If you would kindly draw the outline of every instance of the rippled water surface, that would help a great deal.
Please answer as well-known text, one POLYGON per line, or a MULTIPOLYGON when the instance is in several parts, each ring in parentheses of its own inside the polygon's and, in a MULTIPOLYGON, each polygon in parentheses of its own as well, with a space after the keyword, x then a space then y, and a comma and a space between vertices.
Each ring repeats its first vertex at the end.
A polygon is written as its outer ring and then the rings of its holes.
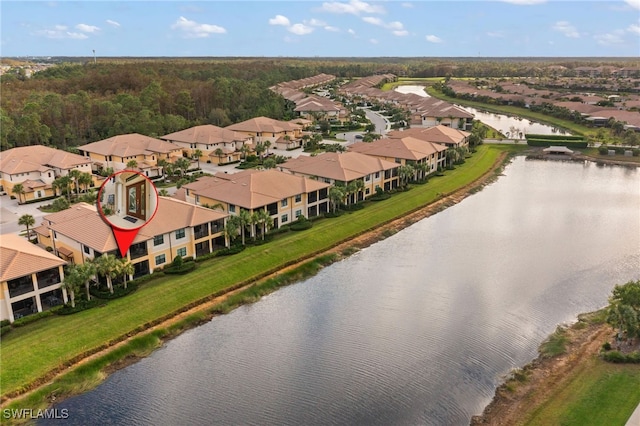
POLYGON ((112 375, 96 390, 61 403, 57 408, 68 408, 70 417, 64 424, 208 425, 212 424, 301 425, 330 424, 405 425, 463 425, 482 410, 509 369, 525 364, 537 355, 537 347, 558 323, 573 321, 579 313, 602 307, 614 284, 640 278, 640 174, 637 169, 519 159, 507 167, 498 181, 458 204, 321 271, 316 277, 286 288, 181 335, 144 360, 112 375))

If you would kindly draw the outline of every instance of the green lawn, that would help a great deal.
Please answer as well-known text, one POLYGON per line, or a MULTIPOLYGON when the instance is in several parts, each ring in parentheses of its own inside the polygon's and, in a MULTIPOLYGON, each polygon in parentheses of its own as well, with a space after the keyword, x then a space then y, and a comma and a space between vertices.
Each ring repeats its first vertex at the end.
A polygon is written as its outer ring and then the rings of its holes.
POLYGON ((546 402, 527 418, 524 424, 532 426, 538 425, 543 426, 551 425, 580 426, 584 425, 597 426, 624 426, 626 422, 640 401, 640 365, 620 364, 613 364, 605 362, 594 356, 570 381, 568 385, 549 397, 546 402))
POLYGON ((53 316, 13 330, 2 338, 0 380, 3 395, 17 391, 77 356, 93 351, 109 342, 146 327, 149 323, 179 310, 187 305, 240 282, 256 278, 289 262, 329 248, 338 243, 435 200, 439 195, 449 193, 481 176, 495 162, 501 151, 512 151, 520 147, 507 147, 481 146, 475 154, 463 165, 441 177, 433 178, 427 185, 418 185, 408 192, 396 194, 388 200, 374 203, 359 211, 336 218, 317 221, 311 230, 298 233, 292 232, 268 244, 248 248, 239 254, 218 258, 199 264, 198 269, 184 276, 165 276, 142 285, 138 291, 123 298, 110 301, 106 306, 92 309, 69 316, 53 316))

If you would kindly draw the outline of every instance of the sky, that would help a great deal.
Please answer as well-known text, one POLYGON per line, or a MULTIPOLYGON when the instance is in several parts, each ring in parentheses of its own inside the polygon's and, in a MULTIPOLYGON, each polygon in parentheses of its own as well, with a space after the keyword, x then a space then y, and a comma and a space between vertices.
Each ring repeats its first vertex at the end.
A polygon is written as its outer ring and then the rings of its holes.
POLYGON ((161 1, 2 1, 0 5, 0 56, 73 56, 96 57, 191 57, 196 56, 335 57, 640 57, 640 0, 576 1, 565 0, 371 1, 354 0, 340 1, 161 1))

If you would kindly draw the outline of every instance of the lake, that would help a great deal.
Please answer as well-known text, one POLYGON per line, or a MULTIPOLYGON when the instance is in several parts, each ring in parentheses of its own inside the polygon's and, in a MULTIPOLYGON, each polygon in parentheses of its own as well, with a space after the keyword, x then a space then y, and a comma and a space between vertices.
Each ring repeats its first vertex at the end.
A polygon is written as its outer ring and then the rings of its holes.
POLYGON ((614 285, 640 278, 640 173, 638 169, 573 162, 533 160, 517 157, 494 183, 460 203, 415 224, 321 271, 317 276, 275 292, 255 304, 244 306, 179 336, 148 357, 110 376, 97 389, 55 405, 70 410, 65 424, 121 424, 144 425, 173 424, 207 425, 214 424, 298 425, 334 424, 401 425, 467 425, 473 414, 480 414, 507 373, 537 357, 537 347, 561 323, 573 322, 578 314, 603 307, 614 285))
MULTIPOLYGON (((569 135, 571 134, 555 127, 529 120, 525 118, 508 116, 503 114, 498 114, 479 110, 475 108, 459 105, 457 106, 473 114, 476 119, 506 135, 513 137, 512 133, 521 133, 543 134, 547 135, 556 134, 562 134, 569 135)), ((395 90, 402 93, 412 93, 427 97, 430 96, 424 91, 424 86, 414 85, 398 86, 395 90)))

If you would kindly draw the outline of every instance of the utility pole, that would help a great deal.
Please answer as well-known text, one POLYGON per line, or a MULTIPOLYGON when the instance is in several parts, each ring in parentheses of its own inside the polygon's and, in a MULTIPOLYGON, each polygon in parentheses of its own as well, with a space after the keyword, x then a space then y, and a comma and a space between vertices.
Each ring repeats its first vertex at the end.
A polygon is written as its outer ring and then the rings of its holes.
POLYGON ((96 58, 96 56, 95 49, 91 50, 93 51, 94 57, 94 65, 97 63, 96 58))

